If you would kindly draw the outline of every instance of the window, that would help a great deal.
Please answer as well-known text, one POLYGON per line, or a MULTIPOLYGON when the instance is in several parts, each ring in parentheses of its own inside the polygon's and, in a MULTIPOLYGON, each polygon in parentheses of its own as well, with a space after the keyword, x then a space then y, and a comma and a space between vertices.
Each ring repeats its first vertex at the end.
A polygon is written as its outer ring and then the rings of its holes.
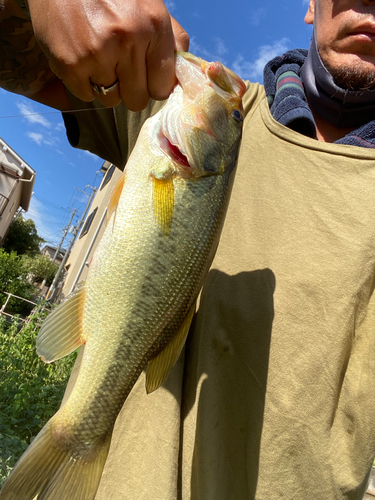
POLYGON ((93 220, 95 216, 98 209, 98 207, 96 207, 87 218, 84 225, 79 237, 79 239, 88 233, 89 230, 93 220))
POLYGON ((100 188, 101 191, 108 183, 111 179, 115 170, 116 166, 112 164, 110 168, 108 169, 104 179, 100 188))

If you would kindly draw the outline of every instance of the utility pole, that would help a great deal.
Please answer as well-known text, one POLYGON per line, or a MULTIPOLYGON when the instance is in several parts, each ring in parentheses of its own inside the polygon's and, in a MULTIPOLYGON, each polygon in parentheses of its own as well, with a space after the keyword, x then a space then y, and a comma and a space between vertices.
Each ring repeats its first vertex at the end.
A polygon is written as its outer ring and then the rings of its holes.
POLYGON ((67 234, 69 230, 73 219, 77 211, 75 208, 72 213, 71 217, 67 225, 64 230, 62 238, 57 248, 53 258, 51 262, 55 262, 56 259, 65 239, 67 234))
POLYGON ((97 190, 97 188, 88 185, 84 188, 88 188, 92 189, 92 192, 87 203, 85 210, 82 216, 73 232, 73 237, 70 242, 69 246, 66 252, 52 283, 48 292, 46 296, 46 300, 52 301, 55 292, 57 283, 64 268, 66 262, 69 256, 77 235, 78 235, 86 217, 87 213, 89 209, 93 198, 97 190))
MULTIPOLYGON (((70 227, 72 221, 77 211, 75 208, 72 213, 71 217, 67 225, 64 230, 62 238, 57 248, 53 258, 51 262, 55 262, 56 259, 65 239, 70 227)), ((43 289, 46 283, 46 278, 45 278, 42 283, 42 284, 40 289, 42 294, 43 290, 43 289)))

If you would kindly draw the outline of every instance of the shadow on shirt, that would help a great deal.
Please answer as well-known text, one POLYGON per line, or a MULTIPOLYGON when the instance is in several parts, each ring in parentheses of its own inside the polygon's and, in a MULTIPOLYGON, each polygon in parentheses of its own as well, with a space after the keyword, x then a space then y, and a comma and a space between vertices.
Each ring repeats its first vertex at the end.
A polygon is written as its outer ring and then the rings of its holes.
POLYGON ((186 345, 184 381, 182 399, 180 473, 178 490, 188 490, 188 480, 191 487, 190 499, 252 499, 255 495, 259 464, 259 455, 267 381, 268 367, 274 308, 275 275, 269 268, 230 276, 217 270, 210 271, 202 291, 199 308, 186 345), (192 466, 190 478, 181 471, 189 471, 192 466))

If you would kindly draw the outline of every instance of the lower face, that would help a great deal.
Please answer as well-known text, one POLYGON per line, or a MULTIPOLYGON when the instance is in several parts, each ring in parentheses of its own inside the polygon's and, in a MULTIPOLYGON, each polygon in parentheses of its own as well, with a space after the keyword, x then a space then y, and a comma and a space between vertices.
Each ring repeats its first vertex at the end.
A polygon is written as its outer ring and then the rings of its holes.
POLYGON ((375 2, 360 0, 315 0, 315 24, 317 43, 322 61, 333 76, 337 84, 345 88, 351 88, 356 90, 366 88, 375 88, 375 2))

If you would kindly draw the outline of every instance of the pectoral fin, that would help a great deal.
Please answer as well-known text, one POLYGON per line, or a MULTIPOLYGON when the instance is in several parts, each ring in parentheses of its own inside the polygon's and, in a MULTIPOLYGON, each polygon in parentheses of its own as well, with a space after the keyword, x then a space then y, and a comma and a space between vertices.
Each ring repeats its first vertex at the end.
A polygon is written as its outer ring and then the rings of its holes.
POLYGON ((82 286, 76 291, 69 295, 66 300, 57 307, 47 318, 44 322, 39 332, 36 343, 36 349, 38 354, 44 362, 50 363, 71 353, 86 341, 83 335, 82 328, 82 323, 83 311, 85 300, 85 288, 82 286))
POLYGON ((154 358, 148 363, 146 375, 146 390, 148 394, 156 390, 166 379, 171 369, 176 362, 182 350, 186 340, 192 320, 195 310, 195 303, 194 303, 183 322, 178 332, 160 354, 154 358))
POLYGON ((158 225, 165 234, 168 234, 170 230, 173 218, 174 208, 174 187, 172 178, 170 177, 163 179, 158 179, 154 176, 153 181, 153 197, 154 215, 158 225))

